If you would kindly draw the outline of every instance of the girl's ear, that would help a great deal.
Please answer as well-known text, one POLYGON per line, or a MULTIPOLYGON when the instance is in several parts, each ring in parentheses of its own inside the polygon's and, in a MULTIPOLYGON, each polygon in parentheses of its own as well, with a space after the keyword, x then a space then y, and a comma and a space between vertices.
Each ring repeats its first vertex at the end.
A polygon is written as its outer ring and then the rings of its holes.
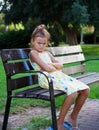
POLYGON ((31 41, 32 45, 34 43, 34 39, 32 37, 31 41))
POLYGON ((34 44, 34 39, 31 39, 30 42, 32 48, 34 44))

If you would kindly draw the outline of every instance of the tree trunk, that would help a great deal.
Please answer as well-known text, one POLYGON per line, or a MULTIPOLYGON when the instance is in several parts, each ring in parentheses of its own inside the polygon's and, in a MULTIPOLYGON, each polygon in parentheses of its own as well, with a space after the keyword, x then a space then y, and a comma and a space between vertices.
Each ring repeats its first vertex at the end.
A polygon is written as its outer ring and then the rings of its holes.
POLYGON ((78 44, 77 37, 77 29, 75 28, 66 28, 65 33, 66 31, 66 43, 70 45, 77 45, 78 44))

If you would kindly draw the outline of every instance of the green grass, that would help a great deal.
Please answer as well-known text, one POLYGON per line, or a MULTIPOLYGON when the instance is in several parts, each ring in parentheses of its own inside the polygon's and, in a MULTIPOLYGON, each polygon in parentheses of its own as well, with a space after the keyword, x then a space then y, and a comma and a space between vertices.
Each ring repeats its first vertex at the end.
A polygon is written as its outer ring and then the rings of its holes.
POLYGON ((46 116, 42 117, 36 117, 31 119, 30 122, 29 122, 20 128, 16 130, 22 130, 24 128, 25 129, 26 128, 28 130, 40 130, 40 128, 44 129, 49 126, 50 126, 51 122, 51 119, 47 119, 49 118, 46 116))
POLYGON ((90 85, 90 93, 89 98, 98 99, 99 99, 99 83, 97 83, 93 85, 90 85))
POLYGON ((5 79, 5 75, 3 67, 1 60, 0 58, 0 111, 4 109, 6 96, 6 84, 5 86, 6 82, 5 79))
POLYGON ((99 45, 97 44, 98 45, 94 45, 90 44, 92 45, 82 45, 82 49, 85 55, 94 55, 92 56, 98 55, 99 57, 99 45))

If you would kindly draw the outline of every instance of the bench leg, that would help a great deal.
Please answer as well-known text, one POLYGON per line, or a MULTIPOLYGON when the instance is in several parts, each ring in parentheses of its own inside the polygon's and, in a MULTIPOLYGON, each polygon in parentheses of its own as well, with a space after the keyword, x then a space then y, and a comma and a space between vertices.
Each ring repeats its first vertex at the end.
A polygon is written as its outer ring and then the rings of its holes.
POLYGON ((55 101, 53 87, 53 83, 51 81, 49 84, 50 88, 49 86, 50 92, 50 98, 51 110, 52 120, 52 124, 53 130, 58 130, 57 127, 57 121, 56 114, 55 101))
POLYGON ((7 126, 9 114, 10 110, 11 100, 13 98, 8 97, 6 103, 5 111, 3 123, 2 130, 7 130, 7 126))
POLYGON ((51 110, 52 118, 52 122, 53 130, 58 130, 57 128, 57 124, 56 111, 54 98, 51 102, 51 110))

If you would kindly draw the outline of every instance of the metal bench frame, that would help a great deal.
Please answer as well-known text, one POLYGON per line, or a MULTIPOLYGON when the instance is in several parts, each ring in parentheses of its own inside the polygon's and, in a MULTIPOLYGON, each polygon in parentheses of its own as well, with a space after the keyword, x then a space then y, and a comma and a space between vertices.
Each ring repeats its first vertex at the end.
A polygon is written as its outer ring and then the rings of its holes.
MULTIPOLYGON (((57 130, 56 110, 55 105, 55 97, 61 96, 61 95, 65 94, 65 93, 61 91, 53 90, 53 83, 51 79, 41 71, 34 71, 29 61, 29 57, 28 57, 30 49, 28 48, 25 48, 21 49, 2 49, 1 52, 1 56, 5 71, 6 76, 7 88, 7 97, 5 109, 4 118, 3 123, 2 130, 6 130, 7 128, 8 119, 10 111, 11 102, 12 98, 29 98, 40 99, 48 101, 50 101, 51 106, 52 124, 54 130, 57 130), (47 79, 49 84, 49 90, 41 88, 38 83, 38 73, 40 73, 44 74, 47 79), (37 87, 28 88, 28 86, 35 85, 36 83, 37 87), (18 77, 14 77, 15 75, 19 75, 17 74, 22 74, 22 76, 18 77), (13 93, 16 89, 17 89, 21 91, 13 93), (20 90, 20 88, 27 88, 24 90, 20 90)), ((82 52, 81 46, 77 46, 56 47, 50 47, 46 49, 49 51, 64 64, 68 64, 79 61, 81 63, 81 65, 69 67, 63 69, 63 72, 69 75, 76 73, 80 73, 80 75, 76 77, 79 80, 87 84, 91 84, 99 81, 99 73, 97 72, 90 73, 86 74, 83 74, 85 70, 85 64, 82 64, 82 63, 86 62, 84 58, 84 56, 82 52)), ((97 60, 99 59, 95 59, 93 60, 97 60)))

